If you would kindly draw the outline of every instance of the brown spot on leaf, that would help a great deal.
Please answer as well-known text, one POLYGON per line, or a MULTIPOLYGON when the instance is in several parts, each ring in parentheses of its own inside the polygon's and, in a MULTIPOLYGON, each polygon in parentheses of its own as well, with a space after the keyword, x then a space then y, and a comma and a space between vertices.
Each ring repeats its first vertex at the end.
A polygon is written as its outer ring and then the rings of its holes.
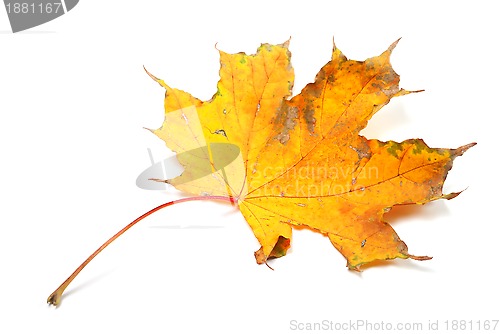
POLYGON ((275 127, 280 131, 275 138, 283 144, 286 144, 290 138, 290 131, 293 130, 297 123, 298 113, 298 107, 291 107, 288 103, 284 102, 279 110, 276 116, 275 121, 275 127))
POLYGON ((315 111, 310 104, 305 109, 303 115, 303 117, 306 123, 307 127, 308 130, 310 134, 313 134, 314 132, 316 122, 316 118, 314 116, 315 111))

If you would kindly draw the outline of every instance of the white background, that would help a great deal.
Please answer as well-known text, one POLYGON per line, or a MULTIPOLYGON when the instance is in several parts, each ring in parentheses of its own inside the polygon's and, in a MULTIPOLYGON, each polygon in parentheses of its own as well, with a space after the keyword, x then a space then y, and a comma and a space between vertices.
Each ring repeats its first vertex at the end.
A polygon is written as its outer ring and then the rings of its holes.
POLYGON ((499 66, 497 9, 494 2, 300 1, 81 1, 69 14, 27 31, 12 35, 5 11, 0 8, 0 195, 0 333, 292 333, 289 321, 310 322, 330 321, 417 322, 439 321, 443 330, 445 320, 477 320, 500 319, 498 257, 499 220, 496 213, 498 180, 498 90, 499 66), (314 78, 317 70, 329 60, 333 35, 337 46, 350 58, 360 60, 382 53, 396 38, 403 37, 393 54, 392 64, 401 77, 402 88, 427 91, 396 99, 376 114, 363 134, 371 138, 400 140, 423 137, 430 146, 453 148, 475 141, 479 144, 456 161, 445 186, 446 192, 468 189, 452 201, 440 201, 412 209, 399 209, 387 217, 413 254, 435 256, 430 262, 395 261, 354 274, 346 269, 344 260, 324 236, 305 231, 294 231, 293 248, 286 257, 270 262, 275 270, 255 264, 253 253, 259 246, 242 216, 229 206, 211 202, 187 203, 165 209, 139 224, 100 254, 69 287, 58 310, 45 304, 46 298, 93 250, 131 220, 155 206, 177 197, 177 193, 137 189, 134 178, 150 165, 147 147, 158 160, 169 154, 160 140, 142 127, 158 128, 163 120, 163 90, 144 73, 142 66, 167 82, 204 100, 212 97, 218 77, 218 48, 227 52, 254 52, 261 42, 282 43, 291 36, 292 61, 296 72, 295 93, 314 78))

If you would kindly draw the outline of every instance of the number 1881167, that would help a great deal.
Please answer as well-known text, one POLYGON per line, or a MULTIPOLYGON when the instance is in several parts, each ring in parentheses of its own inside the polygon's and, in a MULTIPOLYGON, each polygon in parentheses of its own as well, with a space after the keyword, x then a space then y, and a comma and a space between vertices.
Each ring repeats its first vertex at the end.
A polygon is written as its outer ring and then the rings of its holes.
POLYGON ((477 321, 471 320, 446 320, 444 322, 445 326, 445 330, 450 331, 464 331, 468 330, 469 331, 473 330, 482 331, 494 331, 499 329, 498 324, 500 320, 475 320, 477 321))
POLYGON ((60 2, 56 3, 41 3, 37 4, 33 3, 24 3, 18 2, 20 3, 7 3, 6 6, 7 11, 10 15, 11 13, 18 14, 36 14, 41 13, 39 14, 47 13, 45 14, 57 13, 62 9, 62 5, 60 2))

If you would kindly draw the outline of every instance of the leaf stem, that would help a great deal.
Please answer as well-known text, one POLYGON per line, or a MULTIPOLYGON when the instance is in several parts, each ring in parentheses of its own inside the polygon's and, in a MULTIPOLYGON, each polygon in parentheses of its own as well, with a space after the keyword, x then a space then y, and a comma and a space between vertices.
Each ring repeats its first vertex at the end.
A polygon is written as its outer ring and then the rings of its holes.
POLYGON ((191 197, 179 199, 162 204, 145 213, 127 225, 105 242, 95 251, 72 273, 47 299, 47 303, 51 305, 58 306, 60 303, 62 295, 65 290, 68 286, 90 261, 92 261, 99 253, 120 236, 140 221, 159 210, 175 204, 194 201, 205 200, 215 200, 228 202, 233 204, 235 200, 231 197, 221 196, 197 196, 195 197, 191 197))

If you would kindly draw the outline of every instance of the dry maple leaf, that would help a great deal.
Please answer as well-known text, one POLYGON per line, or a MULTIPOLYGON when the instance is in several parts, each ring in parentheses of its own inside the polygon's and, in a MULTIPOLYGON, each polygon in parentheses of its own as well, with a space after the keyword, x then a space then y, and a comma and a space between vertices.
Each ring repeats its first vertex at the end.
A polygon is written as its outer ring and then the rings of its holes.
POLYGON ((165 106, 166 119, 162 127, 153 132, 178 154, 192 148, 213 143, 230 143, 239 146, 242 162, 231 168, 217 168, 217 159, 210 155, 210 149, 203 155, 182 154, 180 161, 186 170, 180 177, 166 181, 181 190, 197 195, 232 196, 262 246, 255 254, 258 263, 264 263, 268 258, 286 255, 292 226, 306 226, 325 235, 347 260, 349 268, 354 269, 373 260, 400 258, 429 259, 410 255, 405 244, 382 218, 396 204, 422 204, 441 198, 454 198, 458 193, 442 195, 442 186, 454 158, 465 152, 473 143, 456 149, 429 148, 420 138, 401 142, 369 140, 359 134, 373 115, 394 97, 412 93, 398 87, 399 77, 390 65, 389 57, 397 42, 381 55, 362 62, 349 60, 334 46, 331 60, 318 73, 314 83, 310 83, 296 96, 291 98, 294 75, 287 43, 280 45, 263 44, 254 55, 220 53, 221 67, 217 92, 210 101, 202 102, 185 92, 171 88, 158 78, 150 76, 166 89, 165 106), (214 167, 210 175, 198 178, 200 166, 211 166, 203 161, 209 161, 214 167))
POLYGON ((228 201, 238 206, 262 247, 254 253, 258 264, 267 263, 267 259, 285 255, 289 246, 293 226, 304 226, 327 236, 336 249, 346 258, 348 267, 356 270, 362 265, 377 260, 404 258, 425 260, 431 257, 410 255, 406 245, 382 217, 396 204, 422 204, 441 198, 451 199, 459 193, 442 194, 442 186, 454 158, 463 154, 473 143, 454 149, 429 148, 422 139, 412 139, 401 142, 370 140, 358 135, 373 115, 394 97, 412 93, 399 88, 399 77, 392 68, 389 59, 396 42, 378 57, 369 58, 363 62, 349 60, 334 46, 331 60, 319 71, 314 82, 307 85, 297 96, 291 97, 294 77, 287 42, 280 45, 263 44, 254 55, 220 53, 221 67, 217 91, 211 100, 204 102, 183 91, 169 87, 164 81, 148 74, 165 89, 165 120, 161 128, 153 131, 177 156, 184 169, 183 174, 171 180, 163 180, 180 190, 195 195, 158 206, 129 224, 98 249, 48 298, 48 303, 57 305, 65 288, 92 258, 119 236, 143 218, 160 209, 179 202, 208 199, 228 201))

